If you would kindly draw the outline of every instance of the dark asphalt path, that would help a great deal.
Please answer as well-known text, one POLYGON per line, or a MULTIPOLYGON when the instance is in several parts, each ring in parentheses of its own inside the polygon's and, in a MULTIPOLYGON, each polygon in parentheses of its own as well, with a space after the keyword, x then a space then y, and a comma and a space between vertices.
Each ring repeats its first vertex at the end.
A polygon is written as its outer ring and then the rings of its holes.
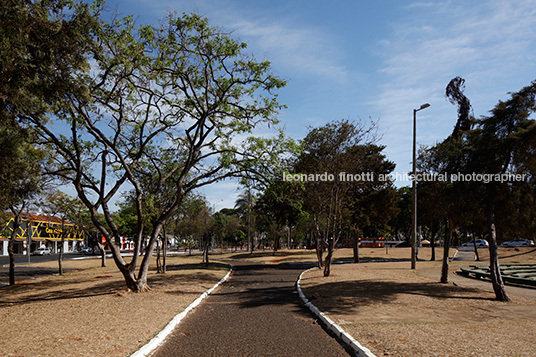
POLYGON ((296 293, 295 282, 304 268, 295 266, 265 265, 234 265, 231 278, 222 285, 199 306, 186 317, 153 356, 163 357, 172 356, 291 356, 349 356, 344 348, 317 324, 296 293))

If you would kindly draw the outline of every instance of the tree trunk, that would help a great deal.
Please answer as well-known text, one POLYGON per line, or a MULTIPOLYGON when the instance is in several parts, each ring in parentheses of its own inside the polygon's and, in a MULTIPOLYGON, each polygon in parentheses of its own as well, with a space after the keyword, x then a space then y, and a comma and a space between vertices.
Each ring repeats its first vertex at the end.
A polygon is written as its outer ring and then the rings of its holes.
POLYGON ((98 242, 97 241, 97 245, 101 253, 101 267, 106 267, 106 258, 105 245, 98 242))
POLYGON ((321 269, 323 266, 323 251, 322 242, 320 238, 317 238, 316 243, 316 248, 315 246, 316 251, 318 264, 318 268, 321 269))
POLYGON ((280 234, 280 228, 278 224, 275 228, 274 233, 274 247, 272 255, 275 256, 276 252, 279 250, 280 240, 281 239, 280 234))
POLYGON ((449 256, 450 246, 452 234, 454 227, 454 222, 452 219, 448 219, 448 229, 445 230, 443 258, 441 276, 440 283, 448 283, 449 256))
POLYGON ((15 229, 12 233, 8 243, 9 266, 9 285, 14 285, 15 283, 15 264, 14 247, 14 243, 15 239, 14 238, 16 234, 16 233, 15 229))
POLYGON ((162 272, 164 275, 167 271, 167 264, 166 260, 167 256, 167 238, 166 229, 165 225, 163 230, 164 234, 163 253, 162 272))
POLYGON ((248 241, 250 245, 250 254, 253 254, 254 250, 254 246, 253 237, 251 233, 251 204, 248 208, 248 218, 247 216, 248 222, 248 241))
POLYGON ((334 250, 335 241, 336 240, 332 237, 328 239, 328 250, 325 261, 324 272, 324 277, 329 277, 330 275, 331 266, 332 258, 334 250))
POLYGON ((496 235, 495 222, 495 210, 494 195, 491 191, 488 196, 487 209, 487 213, 489 236, 490 267, 490 271, 492 284, 497 300, 502 301, 510 301, 509 297, 507 296, 502 278, 498 259, 496 235))
POLYGON ((436 260, 435 243, 435 235, 432 235, 430 243, 431 245, 431 256, 430 261, 434 261, 436 260))
POLYGON ((156 257, 157 272, 158 274, 162 273, 161 260, 161 252, 160 245, 161 244, 157 243, 157 259, 156 257))
POLYGON ((65 238, 64 227, 65 229, 64 219, 62 219, 61 230, 61 238, 60 249, 58 257, 58 272, 60 276, 63 275, 63 255, 65 238))
POLYGON ((59 275, 63 275, 63 266, 62 264, 63 260, 63 256, 64 244, 65 240, 63 236, 60 242, 60 248, 58 256, 58 271, 59 275))
POLYGON ((20 213, 13 210, 14 216, 13 230, 10 237, 8 244, 9 267, 9 285, 15 285, 15 265, 14 244, 16 236, 16 233, 20 226, 20 213))
MULTIPOLYGON (((153 231, 144 252, 144 256, 139 267, 138 274, 136 281, 136 288, 135 292, 143 292, 151 290, 147 283, 147 279, 150 261, 164 223, 160 221, 154 225, 153 231)), ((117 266, 121 265, 121 261, 119 261, 120 254, 117 254, 117 250, 116 247, 112 247, 113 256, 117 266)), ((126 267, 130 274, 134 274, 133 273, 135 266, 131 266, 127 264, 126 267)))
POLYGON ((477 246, 476 244, 476 240, 474 232, 473 234, 473 242, 475 257, 475 261, 480 261, 480 259, 477 246))
POLYGON ((436 230, 437 225, 433 223, 432 228, 432 232, 430 240, 431 252, 431 257, 430 261, 435 261, 436 257, 435 246, 435 239, 437 232, 437 228, 436 230))
POLYGON ((206 267, 210 266, 209 265, 209 238, 208 236, 203 238, 203 262, 204 262, 206 267))
POLYGON ((353 255, 354 263, 360 263, 359 250, 359 240, 357 235, 356 234, 353 238, 353 255))

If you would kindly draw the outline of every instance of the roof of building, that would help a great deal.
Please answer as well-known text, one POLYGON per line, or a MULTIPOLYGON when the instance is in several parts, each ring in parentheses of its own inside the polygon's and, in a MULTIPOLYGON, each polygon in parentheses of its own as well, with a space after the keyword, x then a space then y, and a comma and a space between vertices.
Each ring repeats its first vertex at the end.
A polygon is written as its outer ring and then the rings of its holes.
MULTIPOLYGON (((62 219, 58 217, 51 215, 44 215, 36 214, 28 212, 23 212, 21 215, 21 219, 23 220, 35 222, 39 222, 54 223, 60 224, 62 223, 62 219)), ((65 220, 64 219, 64 224, 71 225, 73 224, 67 221, 65 220)))

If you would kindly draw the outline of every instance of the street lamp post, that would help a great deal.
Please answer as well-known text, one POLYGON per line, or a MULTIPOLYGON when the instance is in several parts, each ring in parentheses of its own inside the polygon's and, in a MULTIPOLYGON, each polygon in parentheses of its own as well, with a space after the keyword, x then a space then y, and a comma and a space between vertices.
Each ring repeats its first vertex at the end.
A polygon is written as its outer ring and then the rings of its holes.
POLYGON ((412 173, 413 177, 412 182, 412 230, 411 253, 411 269, 416 269, 416 255, 417 233, 417 198, 416 175, 416 113, 430 106, 429 102, 421 105, 419 109, 413 109, 413 144, 412 167, 412 173))

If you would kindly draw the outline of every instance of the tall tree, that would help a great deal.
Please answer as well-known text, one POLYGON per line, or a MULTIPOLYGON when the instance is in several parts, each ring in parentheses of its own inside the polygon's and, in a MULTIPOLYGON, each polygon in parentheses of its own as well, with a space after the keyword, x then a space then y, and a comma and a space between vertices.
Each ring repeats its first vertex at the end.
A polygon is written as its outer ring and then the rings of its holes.
POLYGON ((386 157, 382 152, 385 147, 373 144, 364 144, 355 147, 351 151, 353 161, 349 164, 352 166, 357 166, 361 173, 366 173, 369 177, 362 177, 366 180, 360 180, 352 183, 346 192, 350 197, 351 222, 349 226, 349 232, 353 237, 353 244, 354 262, 359 263, 359 249, 358 234, 361 232, 370 237, 378 237, 378 233, 393 217, 399 213, 399 209, 396 204, 397 202, 397 192, 394 187, 390 175, 395 167, 394 163, 386 159, 386 157))
POLYGON ((0 36, 1 40, 0 45, 0 120, 13 126, 25 115, 42 116, 52 111, 58 99, 72 92, 82 93, 85 87, 73 80, 73 72, 81 68, 87 67, 86 54, 89 44, 89 31, 94 21, 87 4, 73 2, 66 0, 1 0, 0 5, 0 36))
MULTIPOLYGON (((458 118, 452 133, 443 144, 450 153, 450 157, 446 160, 445 171, 449 176, 462 171, 458 170, 464 165, 463 160, 464 156, 462 147, 465 142, 462 134, 471 129, 473 123, 470 118, 471 110, 470 100, 463 94, 465 87, 465 80, 460 77, 455 77, 449 83, 446 88, 445 95, 451 103, 458 106, 458 118)), ((456 208, 453 199, 450 199, 448 222, 447 234, 444 240, 443 262, 442 269, 441 282, 446 283, 448 279, 448 263, 450 246, 452 238, 452 232, 455 226, 454 219, 456 208)), ((456 190, 460 185, 456 183, 448 188, 456 190)), ((464 196, 459 194, 450 195, 450 197, 460 198, 464 196)))
POLYGON ((214 219, 208 202, 207 202, 205 197, 197 195, 192 195, 185 199, 181 208, 181 220, 179 224, 179 231, 181 235, 198 241, 199 245, 202 249, 203 262, 208 266, 209 262, 209 250, 211 241, 214 231, 214 219))
MULTIPOLYGON (((479 130, 475 133, 476 137, 474 143, 475 150, 470 165, 474 172, 502 177, 508 174, 516 174, 529 173, 529 177, 524 180, 527 185, 527 181, 534 173, 526 172, 524 163, 534 161, 536 155, 533 149, 536 136, 536 120, 529 117, 536 111, 536 80, 519 91, 511 94, 511 98, 506 101, 500 101, 491 112, 489 116, 481 118, 478 122, 479 130)), ((505 301, 509 300, 504 288, 498 261, 497 246, 496 208, 499 197, 507 197, 514 188, 521 186, 522 182, 515 184, 494 179, 485 185, 485 204, 487 216, 490 259, 490 265, 491 279, 497 300, 505 301)))
POLYGON ((303 150, 295 163, 296 176, 304 175, 305 184, 304 205, 306 211, 310 214, 317 243, 317 251, 319 267, 324 266, 324 276, 330 276, 331 261, 336 243, 344 231, 352 232, 357 240, 357 231, 371 225, 370 219, 375 215, 377 220, 389 219, 391 214, 380 214, 382 207, 391 206, 393 202, 384 205, 383 203, 394 200, 394 193, 389 175, 394 168, 394 164, 386 160, 382 153, 383 147, 375 145, 374 123, 367 127, 364 123, 353 123, 345 120, 330 123, 322 127, 311 129, 303 141, 303 150), (323 249, 327 249, 327 256, 323 259, 323 249))
POLYGON ((17 128, 13 129, 8 127, 0 127, 0 146, 2 149, 0 155, 0 210, 4 210, 8 209, 12 212, 13 224, 8 244, 9 266, 9 285, 15 284, 15 267, 14 244, 17 233, 21 225, 21 216, 25 209, 28 209, 30 202, 41 190, 44 184, 41 177, 44 159, 44 153, 28 142, 27 137, 24 135, 25 131, 17 128))
POLYGON ((94 65, 91 72, 80 73, 79 79, 89 84, 90 99, 72 92, 60 103, 53 126, 31 115, 26 116, 40 131, 42 139, 57 149, 55 175, 73 184, 80 198, 88 208, 94 224, 105 238, 128 288, 134 291, 148 290, 147 273, 151 256, 163 226, 178 210, 185 196, 195 189, 222 179, 254 171, 260 161, 276 160, 283 146, 274 139, 249 139, 237 145, 234 139, 239 135, 250 135, 257 125, 277 122, 275 115, 281 107, 272 92, 286 83, 271 74, 269 62, 257 62, 245 52, 246 45, 236 41, 220 29, 209 26, 208 21, 200 16, 184 14, 181 18, 171 14, 162 27, 142 26, 136 29, 131 17, 92 27, 93 34, 91 55, 94 65), (137 218, 134 254, 130 262, 126 261, 119 249, 120 232, 112 218, 110 203, 126 185, 133 187, 137 218), (153 224, 141 263, 138 259, 143 237, 144 200, 165 188, 168 193, 153 224), (149 191, 142 184, 142 178, 150 175, 155 177, 149 191), (103 211, 104 221, 97 214, 103 211))
MULTIPOLYGON (((73 71, 88 65, 85 58, 87 39, 93 19, 86 4, 73 3, 66 0, 1 0, 0 5, 0 100, 0 119, 2 147, 2 155, 6 155, 6 160, 0 160, 2 203, 10 206, 15 218, 15 226, 20 225, 20 215, 27 206, 27 200, 38 191, 38 172, 41 167, 38 163, 43 160, 42 154, 30 141, 31 131, 21 127, 21 121, 30 116, 44 120, 46 114, 52 111, 58 99, 71 92, 83 93, 83 87, 76 84, 72 79, 73 71)), ((14 282, 14 260, 10 259, 10 283, 14 282)), ((9 252, 11 259, 13 254, 12 237, 9 252)))
POLYGON ((258 200, 254 210, 264 216, 268 230, 274 242, 273 251, 274 255, 280 247, 282 234, 285 227, 290 234, 290 227, 294 226, 303 215, 305 214, 302 209, 302 196, 303 186, 296 182, 287 182, 279 180, 274 182, 266 188, 258 200))
POLYGON ((404 186, 397 189, 397 199, 396 206, 398 209, 398 213, 392 217, 388 223, 397 239, 403 238, 405 240, 409 242, 411 238, 411 201, 412 197, 411 188, 407 186, 404 186))
POLYGON ((252 232, 252 228, 254 227, 254 209, 257 197, 253 194, 252 189, 248 187, 245 191, 239 194, 235 203, 235 207, 241 214, 242 218, 245 222, 247 227, 247 237, 249 246, 251 255, 254 250, 254 244, 252 232))
MULTIPOLYGON (((497 203, 501 201, 502 222, 508 214, 510 220, 516 221, 515 211, 507 211, 507 207, 511 206, 511 202, 517 200, 520 192, 532 192, 530 180, 534 176, 529 163, 534 161, 533 143, 536 136, 536 120, 529 118, 536 109, 536 82, 511 95, 511 99, 499 102, 489 115, 476 121, 469 114, 470 107, 468 100, 462 94, 464 81, 457 77, 451 81, 447 87, 446 93, 453 103, 459 106, 459 118, 451 136, 428 151, 428 157, 422 161, 428 163, 428 169, 448 174, 450 179, 448 183, 437 186, 444 198, 442 208, 448 221, 447 235, 445 237, 445 250, 441 281, 446 283, 448 268, 448 245, 450 241, 450 235, 457 223, 475 230, 481 220, 477 217, 483 212, 487 219, 487 235, 489 242, 491 279, 497 300, 509 301, 504 288, 498 260, 497 247, 497 203), (524 180, 510 180, 508 176, 522 173, 526 175, 524 180)), ((535 212, 532 208, 527 212, 535 212)))

